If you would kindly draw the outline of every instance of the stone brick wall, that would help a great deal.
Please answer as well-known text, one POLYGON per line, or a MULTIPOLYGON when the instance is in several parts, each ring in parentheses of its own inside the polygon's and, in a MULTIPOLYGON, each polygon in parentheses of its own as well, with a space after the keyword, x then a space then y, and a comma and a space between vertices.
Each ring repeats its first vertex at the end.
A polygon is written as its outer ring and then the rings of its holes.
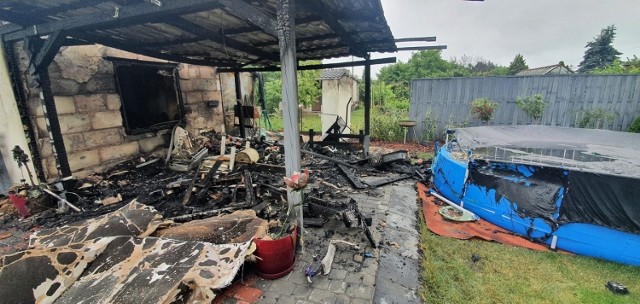
MULTIPOLYGON (((125 134, 121 110, 121 100, 116 88, 115 72, 112 63, 104 58, 115 57, 148 61, 167 62, 98 45, 63 47, 49 67, 51 83, 65 146, 71 169, 75 176, 82 177, 94 172, 101 172, 137 155, 155 152, 159 155, 165 153, 170 137, 170 130, 165 130, 132 136, 125 134)), ((182 95, 186 128, 194 137, 202 130, 214 129, 220 132, 223 121, 223 103, 219 79, 215 68, 180 64, 179 69, 179 78, 182 95), (219 104, 216 108, 207 106, 210 100, 217 100, 219 104)), ((27 95, 30 113, 37 135, 37 140, 46 176, 51 179, 57 176, 56 163, 53 155, 37 86, 35 80, 28 72, 24 72, 24 85, 27 95)), ((15 48, 20 57, 20 66, 22 71, 27 71, 28 59, 20 43, 15 48)))

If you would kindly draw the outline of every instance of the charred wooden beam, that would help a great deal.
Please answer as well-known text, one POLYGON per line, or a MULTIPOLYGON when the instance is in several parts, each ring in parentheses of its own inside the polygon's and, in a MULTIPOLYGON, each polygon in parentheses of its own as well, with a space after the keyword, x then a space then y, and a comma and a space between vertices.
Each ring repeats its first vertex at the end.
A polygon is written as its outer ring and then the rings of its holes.
MULTIPOLYGON (((15 32, 9 33, 4 35, 5 41, 13 41, 22 39, 25 37, 49 35, 49 34, 60 31, 83 31, 107 28, 110 27, 124 27, 139 24, 149 23, 154 21, 158 22, 169 16, 187 14, 200 11, 208 10, 219 7, 221 1, 215 0, 183 0, 179 1, 166 1, 160 6, 147 2, 132 5, 128 6, 124 9, 120 9, 116 18, 113 11, 104 11, 92 14, 34 25, 15 32)), ((226 0, 222 2, 227 2, 230 0, 226 0)))
POLYGON ((345 162, 334 158, 310 151, 304 150, 300 150, 302 153, 330 161, 337 164, 341 165, 358 170, 363 169, 359 167, 345 162))
POLYGON ((41 48, 32 60, 31 65, 35 72, 48 68, 49 65, 52 61, 58 52, 65 41, 65 37, 59 32, 55 32, 48 37, 41 48))
POLYGON ((437 40, 436 36, 430 36, 428 37, 420 37, 404 38, 400 38, 394 39, 394 42, 400 43, 403 42, 433 42, 437 40))
POLYGON ((244 170, 244 181, 246 194, 245 197, 245 201, 247 205, 247 206, 251 206, 255 205, 255 195, 254 191, 252 178, 251 173, 249 170, 244 170))
POLYGON ((233 15, 259 28, 267 34, 277 38, 278 34, 276 30, 276 21, 272 17, 268 15, 242 0, 217 0, 229 14, 233 15))
POLYGON ((181 56, 157 52, 138 47, 118 40, 89 33, 70 33, 69 35, 76 38, 90 42, 104 45, 122 50, 131 52, 164 60, 204 66, 229 67, 236 65, 237 64, 225 61, 218 61, 203 59, 194 59, 181 56))
MULTIPOLYGON (((395 63, 397 59, 394 57, 388 57, 390 58, 375 59, 367 61, 366 60, 360 61, 346 62, 336 63, 322 64, 299 66, 298 65, 297 70, 314 70, 336 68, 358 66, 366 65, 367 63, 370 65, 393 63, 395 63)), ((279 71, 281 67, 274 66, 269 67, 265 67, 255 68, 250 67, 240 68, 225 68, 217 70, 220 73, 232 73, 236 71, 243 72, 260 72, 279 71)))
POLYGON ((398 46, 397 51, 413 51, 432 50, 442 50, 447 49, 447 46, 445 45, 438 45, 434 46, 424 46, 404 47, 399 47, 398 46))
POLYGON ((373 182, 367 182, 367 183, 371 188, 375 188, 379 187, 395 182, 407 179, 412 178, 412 174, 406 174, 402 175, 384 178, 373 182))
MULTIPOLYGON (((305 42, 321 40, 330 39, 335 39, 340 37, 333 33, 329 34, 326 34, 322 35, 314 36, 299 38, 295 39, 298 46, 305 42)), ((265 42, 260 42, 255 44, 255 46, 259 47, 270 46, 274 46, 278 45, 278 41, 267 41, 265 42)))
POLYGON ((277 55, 273 54, 237 41, 224 35, 219 34, 192 22, 180 17, 176 18, 171 18, 164 21, 166 23, 181 29, 197 36, 203 40, 207 39, 226 46, 230 48, 256 56, 273 60, 277 60, 277 55))
POLYGON ((346 167, 343 165, 341 165, 339 163, 338 167, 340 170, 349 180, 356 189, 365 189, 369 187, 365 184, 346 167))
POLYGON ((305 10, 315 14, 319 14, 323 19, 324 22, 340 37, 343 42, 350 50, 350 54, 363 58, 367 56, 367 52, 363 49, 361 47, 357 42, 352 39, 351 34, 340 24, 338 19, 333 11, 328 7, 320 1, 305 1, 303 5, 304 5, 305 10))
MULTIPOLYGON (((195 204, 203 200, 208 191, 208 189, 212 182, 212 180, 215 175, 222 164, 222 161, 218 160, 219 161, 216 161, 212 167, 208 172, 205 178, 202 182, 203 187, 199 191, 194 200, 195 204)), ((187 204, 189 203, 188 201, 187 204)))
MULTIPOLYGON (((227 29, 223 30, 223 34, 228 35, 238 35, 255 32, 263 30, 255 25, 251 25, 249 26, 240 28, 232 29, 227 29)), ((296 23, 297 25, 301 24, 305 24, 317 21, 322 21, 322 19, 318 17, 314 16, 309 16, 302 18, 297 18, 296 23)), ((276 45, 278 44, 277 40, 274 40, 267 45, 276 45)))

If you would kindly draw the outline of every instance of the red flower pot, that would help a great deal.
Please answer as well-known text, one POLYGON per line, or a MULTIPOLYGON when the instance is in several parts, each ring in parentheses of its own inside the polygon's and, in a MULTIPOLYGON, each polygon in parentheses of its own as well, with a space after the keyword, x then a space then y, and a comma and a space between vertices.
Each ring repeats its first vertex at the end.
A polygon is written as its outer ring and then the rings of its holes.
POLYGON ((256 246, 256 250, 255 254, 258 258, 257 265, 258 270, 257 275, 265 279, 276 279, 285 276, 293 270, 295 259, 295 246, 297 239, 297 226, 291 235, 287 235, 277 240, 255 240, 256 246))

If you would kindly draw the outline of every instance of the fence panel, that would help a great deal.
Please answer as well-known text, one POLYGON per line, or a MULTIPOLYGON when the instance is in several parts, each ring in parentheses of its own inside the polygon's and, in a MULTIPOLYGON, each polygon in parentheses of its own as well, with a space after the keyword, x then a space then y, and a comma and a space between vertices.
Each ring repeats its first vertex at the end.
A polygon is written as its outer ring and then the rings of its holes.
POLYGON ((516 98, 529 96, 540 93, 548 103, 541 120, 541 124, 566 127, 577 127, 584 115, 585 111, 602 109, 615 115, 612 121, 604 122, 602 128, 618 131, 627 130, 634 118, 640 116, 640 75, 552 75, 548 76, 518 76, 428 79, 417 79, 412 82, 410 113, 409 117, 418 122, 417 129, 419 135, 428 127, 426 121, 436 121, 439 135, 449 125, 480 126, 481 122, 473 118, 470 113, 472 99, 486 97, 498 103, 499 107, 490 125, 510 125, 535 123, 515 104, 516 98))

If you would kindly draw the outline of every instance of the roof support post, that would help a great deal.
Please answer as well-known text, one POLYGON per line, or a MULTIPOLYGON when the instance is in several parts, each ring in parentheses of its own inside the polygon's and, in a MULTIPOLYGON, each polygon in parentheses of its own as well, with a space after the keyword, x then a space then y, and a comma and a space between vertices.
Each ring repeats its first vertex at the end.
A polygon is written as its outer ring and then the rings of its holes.
POLYGON ((243 107, 244 105, 242 97, 241 85, 240 72, 235 70, 234 75, 235 87, 236 103, 237 111, 234 112, 238 115, 238 119, 240 132, 240 138, 246 138, 246 133, 244 120, 245 118, 244 109, 243 107))
POLYGON ((43 46, 39 38, 25 39, 25 47, 30 55, 31 63, 38 81, 38 84, 41 90, 40 97, 45 118, 45 122, 49 135, 50 142, 52 146, 53 154, 56 161, 56 165, 58 172, 58 177, 61 179, 72 175, 65 148, 59 122, 58 116, 51 85, 48 68, 50 61, 46 62, 49 58, 52 59, 51 53, 56 54, 60 48, 59 39, 59 35, 54 35, 49 37, 53 41, 46 41, 43 46), (34 65, 37 58, 42 63, 47 63, 37 67, 34 65))
MULTIPOLYGON (((280 49, 281 72, 283 108, 284 135, 284 144, 286 175, 291 177, 295 171, 301 172, 300 136, 298 126, 299 117, 298 112, 297 75, 297 64, 295 34, 295 13, 294 0, 277 0, 277 31, 280 49)), ((293 191, 288 186, 287 191, 287 199, 290 210, 298 206, 297 210, 299 218, 301 231, 303 231, 303 219, 301 191, 293 191)), ((300 234, 300 242, 302 250, 304 251, 304 239, 302 234, 300 234)))
POLYGON ((44 182, 46 180, 40 152, 36 142, 36 134, 32 125, 28 109, 27 100, 20 75, 21 75, 18 65, 18 59, 15 51, 15 47, 14 43, 2 43, 2 48, 0 51, 0 57, 4 53, 9 72, 11 85, 15 96, 18 110, 25 133, 29 149, 31 153, 31 158, 38 180, 44 182))
POLYGON ((371 112, 370 114, 371 108, 371 64, 369 54, 366 57, 364 68, 365 94, 364 98, 365 98, 364 102, 365 108, 364 118, 365 128, 365 135, 370 135, 370 118, 371 112))

